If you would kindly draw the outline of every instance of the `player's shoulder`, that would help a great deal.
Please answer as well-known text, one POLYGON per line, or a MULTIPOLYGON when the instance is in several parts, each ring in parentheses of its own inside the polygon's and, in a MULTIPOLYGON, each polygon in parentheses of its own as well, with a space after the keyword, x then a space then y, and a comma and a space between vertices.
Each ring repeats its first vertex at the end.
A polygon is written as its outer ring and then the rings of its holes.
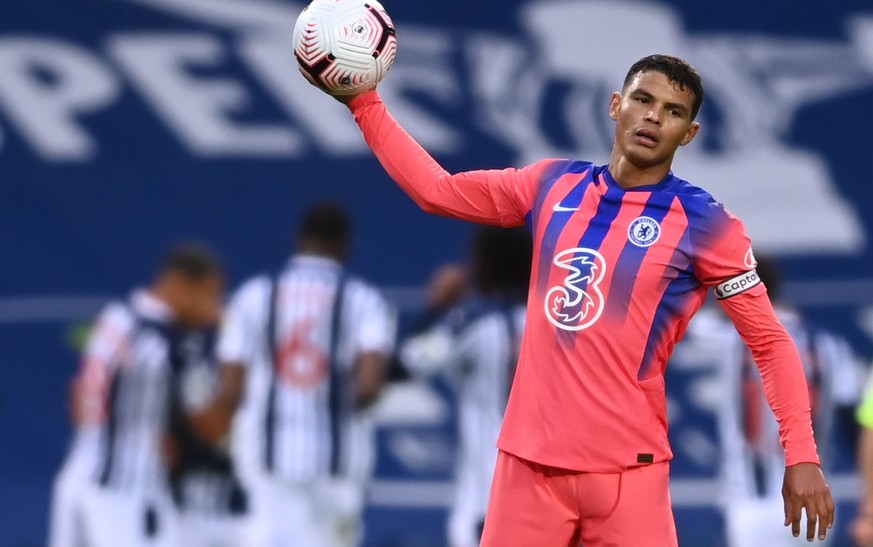
POLYGON ((135 321, 135 315, 130 305, 126 302, 120 299, 116 299, 106 303, 99 313, 94 324, 99 328, 103 328, 119 330, 126 330, 131 328, 135 321))
POLYGON ((245 280, 234 292, 232 300, 236 305, 251 305, 259 303, 266 299, 277 279, 277 275, 272 275, 268 273, 259 273, 245 280))
POLYGON ((531 170, 540 180, 547 181, 556 179, 568 174, 578 174, 593 173, 597 166, 593 163, 588 161, 563 158, 547 158, 527 166, 525 169, 531 170))
POLYGON ((686 202, 702 207, 720 203, 710 192, 699 186, 679 177, 673 175, 667 186, 668 191, 676 194, 678 198, 686 202))
POLYGON ((131 308, 127 302, 120 300, 113 300, 104 305, 96 317, 89 332, 89 344, 113 344, 125 337, 132 331, 136 322, 136 318, 131 308))
POLYGON ((674 193, 681 203, 690 220, 702 220, 712 222, 718 222, 736 220, 735 216, 726 209, 725 205, 705 189, 686 180, 674 176, 667 190, 674 193))
POLYGON ((590 161, 577 159, 559 158, 549 158, 539 162, 545 173, 558 176, 566 174, 580 174, 589 173, 593 174, 598 168, 596 164, 590 161))
POLYGON ((238 288, 235 294, 249 294, 269 291, 272 285, 277 282, 278 277, 276 274, 264 273, 260 273, 247 278, 238 288))
POLYGON ((596 169, 597 165, 591 161, 579 159, 556 159, 546 160, 551 161, 553 165, 560 168, 569 173, 582 173, 596 169))
POLYGON ((346 286, 345 290, 346 298, 365 303, 369 303, 376 302, 380 304, 385 304, 387 300, 382 290, 377 286, 368 280, 356 274, 349 272, 345 272, 345 279, 346 286))
POLYGON ((345 271, 344 273, 345 281, 348 287, 351 287, 355 290, 378 291, 377 287, 373 283, 361 276, 353 272, 345 271))

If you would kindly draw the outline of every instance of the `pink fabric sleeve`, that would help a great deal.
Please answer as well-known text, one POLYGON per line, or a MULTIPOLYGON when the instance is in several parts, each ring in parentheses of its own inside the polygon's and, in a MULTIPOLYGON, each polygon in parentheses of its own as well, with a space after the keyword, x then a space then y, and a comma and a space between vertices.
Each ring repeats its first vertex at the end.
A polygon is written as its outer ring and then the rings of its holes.
POLYGON ((526 215, 531 209, 536 193, 545 171, 558 160, 545 160, 521 169, 482 170, 450 174, 437 163, 399 124, 387 110, 376 90, 360 95, 351 101, 349 107, 362 131, 366 141, 390 176, 424 211, 480 223, 513 226, 524 224, 526 215))
POLYGON ((750 349, 762 376, 764 392, 779 424, 780 439, 785 452, 787 466, 805 462, 820 463, 813 435, 808 387, 796 346, 779 320, 766 293, 747 292, 719 301, 743 340, 750 349))
MULTIPOLYGON (((754 270, 756 263, 751 252, 752 244, 744 226, 740 219, 726 211, 717 203, 709 204, 710 212, 707 216, 707 221, 698 224, 694 235, 695 249, 695 271, 699 280, 706 286, 715 286, 742 273, 754 270)), ((758 292, 764 292, 762 287, 758 292)), ((718 294, 720 298, 725 295, 718 294)))

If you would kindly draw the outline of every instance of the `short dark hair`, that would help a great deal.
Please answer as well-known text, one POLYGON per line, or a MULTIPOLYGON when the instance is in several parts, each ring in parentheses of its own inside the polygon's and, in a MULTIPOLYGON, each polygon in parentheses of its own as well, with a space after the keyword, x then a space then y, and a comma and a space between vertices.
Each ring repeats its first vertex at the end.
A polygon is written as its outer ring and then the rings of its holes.
POLYGON ((164 257, 160 269, 161 273, 176 273, 192 281, 201 281, 210 277, 223 275, 223 266, 217 253, 208 245, 199 241, 189 240, 178 243, 171 248, 164 257))
POLYGON ((631 66, 625 78, 622 89, 626 90, 637 74, 649 71, 655 71, 664 74, 670 81, 679 85, 681 89, 688 90, 693 93, 694 97, 691 113, 691 120, 695 119, 701 107, 704 97, 704 90, 701 76, 689 63, 684 60, 674 56, 659 54, 645 56, 631 66))
POLYGON ((476 234, 473 245, 473 280, 477 289, 486 294, 498 293, 523 296, 529 284, 532 249, 531 233, 524 227, 511 228, 507 229, 493 226, 480 227, 476 234))
POLYGON ((351 237, 352 224, 350 216, 345 207, 335 201, 324 201, 313 204, 305 213, 298 228, 298 239, 314 241, 340 247, 348 245, 351 237))

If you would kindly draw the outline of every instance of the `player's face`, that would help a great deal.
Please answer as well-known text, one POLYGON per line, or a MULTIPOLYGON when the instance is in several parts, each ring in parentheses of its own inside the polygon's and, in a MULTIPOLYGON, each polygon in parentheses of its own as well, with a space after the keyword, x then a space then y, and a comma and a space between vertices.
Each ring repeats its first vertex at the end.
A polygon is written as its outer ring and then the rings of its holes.
POLYGON ((213 275, 197 281, 187 281, 187 287, 185 287, 185 297, 179 315, 181 320, 190 326, 209 326, 217 324, 220 319, 222 308, 222 302, 225 284, 223 278, 217 275, 213 275))
POLYGON ((695 95, 688 89, 683 89, 661 72, 648 71, 638 73, 622 93, 614 93, 610 106, 610 115, 616 122, 615 145, 623 156, 640 170, 671 162, 678 147, 688 144, 698 132, 699 124, 690 118, 695 95))

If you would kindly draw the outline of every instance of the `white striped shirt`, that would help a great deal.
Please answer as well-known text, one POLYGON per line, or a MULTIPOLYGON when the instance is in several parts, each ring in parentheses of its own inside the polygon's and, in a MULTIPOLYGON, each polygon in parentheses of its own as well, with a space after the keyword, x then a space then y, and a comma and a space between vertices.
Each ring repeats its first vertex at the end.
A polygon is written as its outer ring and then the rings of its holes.
POLYGON ((268 276, 259 276, 247 282, 237 291, 226 313, 219 340, 218 355, 222 362, 241 364, 247 368, 246 393, 234 427, 234 452, 241 469, 247 472, 265 468, 270 458, 273 472, 293 480, 308 480, 337 472, 347 476, 364 478, 370 473, 373 461, 372 426, 368 416, 351 408, 351 376, 357 356, 366 352, 390 353, 393 349, 395 326, 394 314, 378 291, 357 279, 346 276, 340 264, 330 259, 313 256, 295 256, 278 278, 278 283, 268 276), (331 389, 342 389, 341 408, 332 410, 331 389), (270 334, 271 298, 275 298, 274 338, 270 334), (343 285, 341 304, 334 305, 341 280, 343 285), (335 328, 336 347, 331 349, 332 332, 335 328), (276 373, 270 349, 275 349, 276 373))
POLYGON ((147 494, 166 487, 166 473, 161 454, 161 442, 166 426, 171 365, 170 360, 171 342, 167 328, 170 311, 165 305, 143 290, 133 293, 128 303, 111 303, 103 310, 95 324, 85 349, 79 383, 78 397, 85 413, 84 423, 77 428, 70 457, 86 468, 89 479, 108 488, 147 494))
MULTIPOLYGON (((729 394, 719 416, 724 458, 724 476, 729 495, 780 497, 785 462, 776 419, 765 398, 761 378, 750 352, 743 344, 730 324, 724 321, 721 328, 727 336, 727 344, 721 353, 724 358, 721 374, 722 384, 729 394)), ((855 357, 846 340, 828 332, 811 328, 798 313, 790 309, 776 305, 777 314, 797 347, 810 389, 813 425, 822 467, 827 469, 832 441, 834 413, 837 404, 843 404, 841 391, 846 389, 844 384, 853 382, 843 371, 855 369, 855 357)))
POLYGON ((448 320, 425 332, 412 337, 404 342, 401 348, 401 360, 407 368, 418 374, 430 374, 439 370, 447 374, 456 387, 459 408, 460 451, 456 472, 459 496, 463 496, 465 505, 477 508, 484 517, 497 455, 496 441, 500 430, 517 360, 525 319, 525 305, 485 300, 476 300, 448 314, 448 320))

